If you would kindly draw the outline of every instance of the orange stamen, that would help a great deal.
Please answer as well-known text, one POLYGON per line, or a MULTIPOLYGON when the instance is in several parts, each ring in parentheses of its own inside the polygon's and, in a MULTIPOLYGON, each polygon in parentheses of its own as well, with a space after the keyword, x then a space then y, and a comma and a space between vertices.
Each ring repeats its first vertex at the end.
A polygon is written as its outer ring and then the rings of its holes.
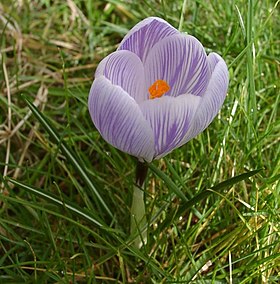
POLYGON ((162 80, 157 80, 149 87, 150 99, 158 98, 160 97, 167 92, 168 92, 170 88, 166 81, 162 80))

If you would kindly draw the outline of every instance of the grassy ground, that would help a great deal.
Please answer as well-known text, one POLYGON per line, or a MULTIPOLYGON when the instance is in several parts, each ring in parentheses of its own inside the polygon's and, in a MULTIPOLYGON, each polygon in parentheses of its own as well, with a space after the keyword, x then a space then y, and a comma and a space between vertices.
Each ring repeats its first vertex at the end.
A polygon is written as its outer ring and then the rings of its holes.
POLYGON ((280 245, 279 208, 280 194, 279 173, 280 139, 279 94, 280 30, 279 1, 223 1, 160 1, 20 0, 2 0, 0 4, 0 46, 1 50, 0 95, 0 203, 0 283, 280 283, 280 245), (136 160, 106 144, 92 125, 87 108, 87 99, 95 68, 100 60, 115 49, 126 32, 141 19, 153 15, 163 17, 175 26, 197 37, 209 51, 216 51, 224 57, 230 69, 230 85, 227 98, 219 115, 205 132, 165 158, 154 162, 150 169, 146 189, 147 217, 150 223, 147 245, 139 250, 131 246, 129 232, 130 209, 136 160), (229 178, 261 168, 259 173, 238 182, 229 178), (34 103, 39 111, 33 109, 26 99, 34 103), (214 185, 213 191, 205 191, 214 185))

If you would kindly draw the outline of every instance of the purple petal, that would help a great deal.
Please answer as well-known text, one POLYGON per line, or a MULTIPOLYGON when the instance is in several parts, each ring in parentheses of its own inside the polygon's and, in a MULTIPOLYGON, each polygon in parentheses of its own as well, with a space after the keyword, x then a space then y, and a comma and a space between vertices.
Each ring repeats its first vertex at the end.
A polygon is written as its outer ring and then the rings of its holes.
POLYGON ((207 61, 207 57, 204 49, 200 42, 195 38, 189 35, 179 34, 164 39, 154 46, 148 55, 147 59, 144 64, 147 85, 147 88, 157 80, 165 80, 170 87, 170 91, 165 95, 173 96, 175 97, 186 93, 190 93, 197 96, 202 96, 209 82, 209 71, 207 61))
POLYGON ((150 124, 154 133, 155 149, 155 158, 159 158, 164 156, 168 153, 177 148, 181 141, 183 139, 191 124, 198 105, 201 100, 201 97, 191 95, 191 93, 174 98, 174 97, 165 96, 158 99, 148 100, 139 105, 145 117, 150 124))
POLYGON ((122 88, 112 84, 110 81, 103 76, 99 76, 93 83, 91 88, 88 102, 90 115, 94 124, 104 139, 115 147, 134 156, 135 156, 142 160, 143 159, 149 162, 153 159, 154 153, 154 140, 152 130, 148 123, 145 119, 138 105, 122 88))
POLYGON ((224 60, 217 54, 212 52, 212 53, 209 54, 207 58, 209 70, 210 70, 210 74, 212 74, 213 73, 215 68, 217 64, 221 59, 224 60))
POLYGON ((95 78, 103 75, 110 80, 112 84, 122 87, 126 92, 138 102, 143 101, 146 96, 145 89, 144 67, 140 59, 132 52, 123 50, 124 51, 116 51, 109 55, 100 62, 96 71, 95 78))
POLYGON ((190 129, 182 141, 181 145, 182 145, 199 134, 210 124, 221 108, 225 98, 227 92, 229 80, 229 76, 228 71, 226 64, 222 58, 218 55, 212 52, 208 57, 209 67, 213 72, 206 90, 202 98, 201 103, 198 108, 193 121, 192 125, 190 129))
POLYGON ((129 50, 136 54, 143 61, 144 61, 148 53, 153 46, 162 39, 175 34, 181 33, 173 27, 168 23, 162 19, 155 17, 149 17, 140 22, 133 27, 124 38, 120 44, 118 50, 129 50))

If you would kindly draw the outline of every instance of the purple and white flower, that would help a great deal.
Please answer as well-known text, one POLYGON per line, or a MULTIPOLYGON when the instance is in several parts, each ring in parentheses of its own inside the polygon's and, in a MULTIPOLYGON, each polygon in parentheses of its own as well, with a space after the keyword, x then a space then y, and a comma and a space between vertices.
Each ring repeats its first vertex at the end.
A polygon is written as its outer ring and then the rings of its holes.
POLYGON ((195 37, 182 33, 160 18, 150 17, 140 22, 129 31, 120 44, 117 50, 109 55, 101 61, 97 68, 88 101, 89 111, 94 124, 104 139, 113 146, 121 150, 148 162, 162 157, 189 141, 203 131, 212 121, 220 109, 226 96, 229 79, 228 69, 223 59, 215 53, 207 55, 202 45, 195 37))

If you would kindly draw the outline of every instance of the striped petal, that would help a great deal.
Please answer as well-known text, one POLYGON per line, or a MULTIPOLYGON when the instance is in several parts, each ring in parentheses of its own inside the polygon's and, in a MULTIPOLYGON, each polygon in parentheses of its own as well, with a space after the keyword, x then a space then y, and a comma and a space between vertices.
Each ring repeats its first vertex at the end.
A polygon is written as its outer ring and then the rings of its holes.
POLYGON ((214 53, 210 53, 207 58, 209 70, 210 70, 210 74, 213 74, 215 68, 217 64, 221 59, 223 60, 218 54, 214 53))
POLYGON ((113 85, 119 86, 138 102, 144 101, 145 95, 145 87, 144 68, 142 63, 140 59, 135 54, 131 52, 126 50, 116 51, 109 55, 100 62, 96 71, 95 78, 97 78, 102 75, 109 79, 113 85))
POLYGON ((170 91, 166 95, 175 97, 183 94, 190 93, 197 96, 202 96, 209 82, 209 72, 206 53, 202 45, 198 40, 191 36, 179 34, 164 39, 154 46, 148 55, 147 59, 144 64, 146 80, 148 87, 158 80, 165 80, 170 87, 170 91))
POLYGON ((167 96, 152 100, 148 100, 139 105, 145 117, 150 124, 154 134, 155 148, 155 158, 159 158, 164 156, 179 146, 181 141, 184 137, 192 123, 195 112, 202 98, 200 97, 189 94, 176 97, 176 98, 167 96))
POLYGON ((118 50, 129 50, 136 54, 143 62, 146 58, 148 53, 155 44, 165 38, 175 34, 179 34, 179 31, 177 30, 168 23, 162 19, 155 17, 150 17, 140 22, 132 28, 124 38, 120 44, 118 50))
POLYGON ((128 95, 121 87, 114 85, 107 79, 103 76, 99 76, 93 83, 91 88, 88 102, 89 110, 92 120, 99 132, 106 141, 115 147, 121 150, 148 162, 152 161, 154 154, 154 140, 151 127, 145 119, 138 105, 133 98, 128 95))
POLYGON ((215 53, 211 53, 208 57, 209 66, 210 70, 213 70, 210 80, 204 95, 203 96, 200 104, 194 117, 192 125, 190 129, 180 144, 182 145, 199 134, 210 124, 217 114, 222 106, 227 92, 229 80, 229 75, 227 67, 224 61, 219 55, 215 53))

